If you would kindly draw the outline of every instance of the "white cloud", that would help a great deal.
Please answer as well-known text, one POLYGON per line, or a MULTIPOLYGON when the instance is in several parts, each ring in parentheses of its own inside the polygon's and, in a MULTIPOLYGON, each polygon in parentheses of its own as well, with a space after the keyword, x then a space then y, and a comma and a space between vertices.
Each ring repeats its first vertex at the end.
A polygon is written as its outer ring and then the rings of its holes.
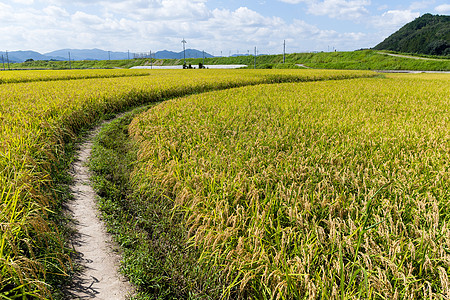
POLYGON ((437 6, 435 9, 436 12, 443 14, 449 14, 450 12, 450 4, 444 4, 437 6))
POLYGON ((372 17, 369 22, 372 26, 378 30, 373 36, 373 43, 369 46, 372 47, 379 43, 396 31, 406 24, 410 22, 416 18, 420 16, 420 13, 409 10, 388 10, 381 15, 372 17))
POLYGON ((13 3, 16 3, 26 5, 32 5, 34 2, 34 0, 12 0, 13 3))
POLYGON ((6 23, 7 19, 10 19, 11 15, 12 12, 13 14, 13 10, 11 6, 0 2, 0 20, 1 20, 6 23))
POLYGON ((366 6, 370 5, 370 0, 352 0, 348 1, 342 0, 325 0, 322 2, 314 2, 309 5, 308 12, 315 15, 326 15, 332 18, 345 19, 357 19, 367 14, 368 12, 366 6))
POLYGON ((410 10, 420 10, 427 9, 428 7, 432 2, 430 1, 418 1, 410 4, 409 9, 410 10))
POLYGON ((198 20, 205 19, 210 16, 210 12, 207 8, 204 0, 154 0, 150 1, 142 0, 125 0, 121 1, 104 1, 102 4, 106 11, 116 14, 126 15, 134 18, 138 20, 145 20, 149 21, 159 19, 171 20, 178 19, 189 19, 194 18, 198 20))
POLYGON ((375 27, 382 28, 386 28, 390 30, 394 29, 396 30, 402 26, 408 23, 416 18, 420 16, 420 13, 409 10, 389 10, 385 12, 380 16, 375 17, 372 19, 372 23, 375 27))
POLYGON ((64 17, 68 17, 69 15, 69 13, 63 8, 62 8, 55 6, 48 6, 42 10, 46 15, 57 18, 64 17))
MULTIPOLYGON (((58 5, 62 6, 77 5, 92 5, 98 3, 98 1, 94 0, 39 0, 39 2, 40 2, 47 5, 58 5)), ((117 2, 113 0, 112 0, 109 2, 117 2)), ((123 0, 119 0, 117 1, 121 1, 123 0)))
POLYGON ((105 21, 103 19, 96 15, 92 15, 79 11, 77 11, 73 16, 72 14, 71 18, 74 23, 81 24, 88 26, 89 26, 101 24, 105 21))
MULTIPOLYGON (((42 9, 27 7, 17 10, 10 5, 0 3, 0 32, 3 47, 11 50, 30 49, 47 52, 63 48, 101 48, 106 50, 139 52, 151 50, 155 51, 165 49, 179 51, 183 48, 180 40, 184 37, 188 42, 187 46, 219 55, 222 50, 227 56, 230 49, 234 53, 238 50, 242 53, 253 50, 257 45, 259 53, 281 53, 284 38, 288 43, 288 51, 295 52, 313 50, 326 50, 328 46, 335 47, 340 50, 351 50, 367 45, 368 36, 358 32, 340 33, 334 30, 325 30, 297 19, 288 22, 278 17, 267 17, 247 7, 241 7, 233 10, 227 9, 209 9, 204 0, 191 1, 185 0, 113 0, 108 2, 94 1, 91 6, 83 4, 87 0, 75 0, 78 5, 63 5, 64 0, 43 0, 39 2, 54 3, 42 9)), ((341 12, 347 16, 358 14, 358 9, 352 11, 350 3, 357 3, 361 6, 369 1, 326 0, 318 3, 333 3, 338 6, 341 12)))
MULTIPOLYGON (((264 17, 260 14, 256 12, 245 7, 241 7, 234 11, 215 9, 212 13, 212 17, 210 20, 212 23, 217 25, 221 24, 229 26, 231 25, 233 28, 240 27, 261 27, 276 26, 283 22, 280 18, 274 18, 264 17)), ((223 29, 229 28, 228 26, 223 29)))
POLYGON ((304 3, 307 5, 307 13, 315 15, 325 15, 332 18, 343 19, 357 19, 369 13, 366 7, 371 4, 370 0, 326 0, 322 1, 314 0, 279 0, 279 1, 291 4, 295 4, 304 3))
POLYGON ((283 2, 291 4, 298 4, 302 2, 306 2, 309 0, 280 0, 278 1, 283 2))

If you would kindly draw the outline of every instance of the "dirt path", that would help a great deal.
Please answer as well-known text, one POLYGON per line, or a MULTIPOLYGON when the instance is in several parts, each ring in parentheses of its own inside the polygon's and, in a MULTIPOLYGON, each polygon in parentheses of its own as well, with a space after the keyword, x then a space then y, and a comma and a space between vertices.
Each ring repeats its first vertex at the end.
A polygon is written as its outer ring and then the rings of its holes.
POLYGON ((296 64, 297 66, 309 69, 311 68, 303 64, 296 64))
POLYGON ((75 199, 68 204, 68 210, 75 221, 75 228, 78 233, 72 242, 74 248, 77 253, 76 263, 80 264, 83 268, 82 272, 76 276, 72 286, 68 288, 67 299, 111 299, 118 300, 125 299, 134 292, 130 283, 118 272, 120 256, 118 255, 111 237, 106 231, 105 227, 98 217, 99 213, 97 209, 95 199, 96 195, 90 184, 89 176, 90 176, 86 163, 90 155, 92 147, 92 140, 100 129, 95 129, 87 138, 85 142, 80 145, 76 160, 73 165, 72 174, 74 178, 74 182, 71 188, 75 199))
POLYGON ((422 60, 439 61, 449 61, 446 59, 438 59, 422 57, 414 56, 403 55, 390 53, 380 52, 376 52, 379 54, 391 56, 396 57, 408 58, 413 59, 422 60))

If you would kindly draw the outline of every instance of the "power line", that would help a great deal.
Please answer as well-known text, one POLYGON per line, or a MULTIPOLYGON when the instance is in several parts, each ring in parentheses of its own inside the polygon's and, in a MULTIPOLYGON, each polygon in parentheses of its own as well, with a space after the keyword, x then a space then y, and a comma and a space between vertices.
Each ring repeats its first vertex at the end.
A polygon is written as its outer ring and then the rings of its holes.
POLYGON ((255 50, 254 61, 254 67, 256 70, 256 60, 257 52, 257 48, 255 45, 254 52, 255 50))
POLYGON ((185 49, 185 44, 187 43, 183 37, 183 40, 181 41, 183 44, 183 48, 184 60, 184 64, 186 64, 186 60, 185 49))
POLYGON ((6 49, 6 55, 8 67, 9 71, 10 69, 10 64, 9 59, 8 52, 6 49))

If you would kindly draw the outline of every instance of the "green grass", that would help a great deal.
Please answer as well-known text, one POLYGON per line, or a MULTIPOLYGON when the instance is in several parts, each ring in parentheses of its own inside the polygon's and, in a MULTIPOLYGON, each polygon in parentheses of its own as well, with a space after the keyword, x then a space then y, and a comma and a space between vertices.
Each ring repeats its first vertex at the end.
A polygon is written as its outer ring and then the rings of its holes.
MULTIPOLYGON (((294 53, 286 55, 286 63, 283 64, 283 55, 259 55, 256 60, 257 68, 297 68, 296 64, 304 64, 311 68, 326 69, 344 69, 367 70, 418 70, 441 71, 450 71, 450 58, 434 56, 433 58, 439 58, 445 60, 439 62, 435 61, 419 60, 415 59, 394 57, 381 54, 373 50, 360 50, 362 51, 342 52, 294 53)), ((150 59, 133 59, 131 60, 97 61, 76 61, 72 62, 72 68, 128 68, 136 66, 150 65, 150 59)), ((215 65, 220 64, 241 64, 248 65, 249 68, 254 68, 254 56, 249 56, 227 57, 218 57, 202 59, 187 59, 187 63, 198 65, 200 63, 215 65)), ((11 64, 12 68, 19 68, 69 69, 69 62, 54 62, 36 61, 34 62, 15 64, 11 64)), ((152 59, 153 65, 162 65, 166 66, 183 64, 183 60, 179 59, 152 59)))
POLYGON ((417 53, 404 53, 396 51, 386 50, 378 50, 377 52, 404 55, 415 57, 427 58, 443 60, 450 60, 450 56, 445 56, 433 55, 417 53))
POLYGON ((138 109, 104 127, 96 139, 90 163, 91 169, 96 173, 93 178, 95 190, 100 194, 99 205, 108 224, 109 231, 113 233, 117 242, 121 245, 123 252, 123 259, 122 270, 139 289, 136 299, 217 299, 220 295, 221 283, 215 275, 216 268, 207 269, 197 261, 200 253, 193 248, 186 246, 185 229, 181 226, 181 214, 174 214, 171 210, 172 202, 163 197, 148 203, 147 199, 133 193, 130 177, 137 155, 137 149, 132 141, 128 139, 128 125, 134 116, 144 109, 138 109))
POLYGON ((294 54, 292 59, 313 68, 340 69, 353 69, 376 70, 425 70, 446 71, 450 71, 450 60, 442 62, 436 61, 421 60, 406 58, 395 57, 384 55, 372 50, 365 50, 361 51, 328 53, 304 54, 294 54))
MULTIPOLYGON (((366 70, 425 70, 446 71, 450 71, 450 59, 444 59, 447 57, 441 57, 445 61, 435 61, 419 60, 408 58, 402 58, 389 56, 378 53, 380 51, 366 50, 360 50, 362 51, 343 52, 298 53, 286 54, 286 64, 283 64, 283 55, 264 55, 258 56, 256 60, 257 68, 283 68, 287 66, 293 68, 297 64, 303 64, 311 68, 324 69, 343 69, 366 70)), ((245 64, 250 68, 254 68, 254 56, 242 56, 238 57, 218 57, 205 59, 205 64, 245 64)), ((187 61, 192 64, 197 64, 204 61, 201 59, 188 59, 187 61)))

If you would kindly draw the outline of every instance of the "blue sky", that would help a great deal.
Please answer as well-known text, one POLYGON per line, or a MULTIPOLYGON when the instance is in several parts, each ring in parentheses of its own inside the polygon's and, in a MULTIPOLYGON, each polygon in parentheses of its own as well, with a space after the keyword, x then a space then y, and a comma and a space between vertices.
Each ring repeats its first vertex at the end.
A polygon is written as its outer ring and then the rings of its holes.
POLYGON ((206 51, 215 55, 253 52, 256 45, 259 53, 273 54, 282 52, 284 39, 287 53, 317 51, 345 51, 373 47, 402 26, 425 13, 446 15, 450 14, 450 4, 445 0, 404 1, 344 0, 229 0, 91 0, 0 0, 0 51, 33 50, 43 53, 65 48, 88 49, 97 48, 113 51, 145 52, 163 50, 181 51, 183 37, 187 42, 187 47, 206 51))

